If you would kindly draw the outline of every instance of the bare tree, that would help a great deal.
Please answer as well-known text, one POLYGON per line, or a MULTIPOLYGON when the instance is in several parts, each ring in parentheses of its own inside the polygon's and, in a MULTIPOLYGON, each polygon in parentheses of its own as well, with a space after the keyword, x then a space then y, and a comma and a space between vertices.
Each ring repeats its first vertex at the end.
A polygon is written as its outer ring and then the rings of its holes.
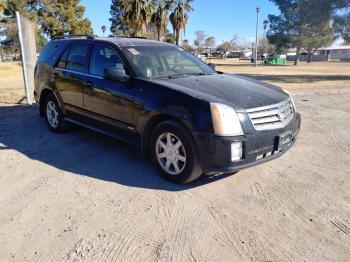
POLYGON ((202 51, 205 41, 206 37, 207 37, 204 31, 196 31, 195 33, 195 37, 194 44, 197 48, 197 49, 200 54, 203 50, 202 51))

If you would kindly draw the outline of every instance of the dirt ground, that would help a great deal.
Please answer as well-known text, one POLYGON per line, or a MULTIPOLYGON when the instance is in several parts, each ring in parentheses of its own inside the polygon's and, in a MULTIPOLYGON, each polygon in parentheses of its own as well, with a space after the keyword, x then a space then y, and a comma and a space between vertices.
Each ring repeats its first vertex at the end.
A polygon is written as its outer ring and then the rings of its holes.
POLYGON ((141 159, 138 149, 78 127, 66 134, 54 134, 49 132, 44 121, 39 117, 36 105, 31 106, 0 103, 0 261, 318 261, 350 261, 350 89, 341 88, 292 90, 298 111, 302 114, 302 127, 296 145, 279 159, 240 172, 234 175, 214 178, 205 177, 194 183, 183 186, 170 184, 161 179, 149 161, 141 159))
POLYGON ((297 66, 293 66, 293 62, 290 62, 286 65, 267 65, 259 64, 255 69, 250 62, 246 60, 230 59, 223 60, 215 59, 211 61, 217 65, 217 70, 241 75, 272 83, 287 89, 303 89, 308 88, 308 89, 331 88, 346 88, 350 87, 350 62, 311 62, 313 63, 302 62, 297 66))

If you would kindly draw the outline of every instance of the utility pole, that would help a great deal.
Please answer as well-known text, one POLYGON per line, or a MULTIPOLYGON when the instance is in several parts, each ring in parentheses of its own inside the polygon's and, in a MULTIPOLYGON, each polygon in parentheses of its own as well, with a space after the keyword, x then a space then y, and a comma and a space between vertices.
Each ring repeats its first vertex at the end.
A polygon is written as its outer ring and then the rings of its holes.
POLYGON ((258 33, 259 17, 259 13, 260 9, 258 6, 256 9, 257 14, 256 21, 256 32, 255 47, 255 52, 254 67, 258 66, 257 65, 257 56, 258 40, 258 33))

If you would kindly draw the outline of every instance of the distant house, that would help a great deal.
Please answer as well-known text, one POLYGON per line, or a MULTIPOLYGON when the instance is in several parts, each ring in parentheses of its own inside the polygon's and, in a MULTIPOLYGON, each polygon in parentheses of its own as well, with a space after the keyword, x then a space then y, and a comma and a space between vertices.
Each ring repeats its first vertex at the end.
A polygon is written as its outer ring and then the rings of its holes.
MULTIPOLYGON (((338 47, 333 47, 321 48, 314 52, 312 56, 312 61, 319 61, 340 60, 350 60, 350 46, 336 46, 338 47)), ((296 52, 296 48, 290 48, 287 53, 287 60, 289 61, 293 61, 295 60, 296 52)), ((299 59, 302 61, 306 61, 308 58, 308 54, 306 50, 302 49, 300 53, 300 55, 299 59)))
POLYGON ((338 46, 336 47, 320 48, 318 51, 319 55, 329 55, 330 59, 335 60, 350 60, 350 46, 338 46))
POLYGON ((247 49, 245 50, 230 50, 226 53, 226 57, 231 58, 249 59, 250 59, 252 55, 252 51, 251 49, 247 49))

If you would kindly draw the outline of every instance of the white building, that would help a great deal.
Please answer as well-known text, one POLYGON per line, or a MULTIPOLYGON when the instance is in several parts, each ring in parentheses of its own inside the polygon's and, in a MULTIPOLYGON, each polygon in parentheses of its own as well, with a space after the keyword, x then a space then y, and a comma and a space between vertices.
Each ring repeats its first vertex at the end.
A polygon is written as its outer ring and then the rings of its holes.
POLYGON ((336 46, 338 47, 320 48, 318 51, 319 55, 329 55, 331 60, 350 60, 350 46, 336 46))

